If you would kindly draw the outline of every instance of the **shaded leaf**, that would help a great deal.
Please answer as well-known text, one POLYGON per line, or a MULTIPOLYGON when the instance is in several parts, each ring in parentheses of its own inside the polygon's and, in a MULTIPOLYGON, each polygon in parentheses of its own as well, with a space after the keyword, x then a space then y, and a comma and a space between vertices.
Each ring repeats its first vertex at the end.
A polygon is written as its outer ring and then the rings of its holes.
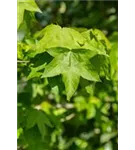
POLYGON ((52 127, 52 125, 49 119, 48 120, 48 116, 43 112, 35 109, 31 109, 33 110, 30 110, 27 121, 27 127, 28 129, 34 127, 36 125, 37 125, 40 132, 43 138, 45 135, 46 128, 45 125, 46 125, 50 127, 52 127))
POLYGON ((49 144, 49 140, 50 140, 49 136, 45 136, 45 140, 41 137, 40 133, 37 129, 36 127, 30 129, 26 131, 25 130, 24 136, 25 134, 25 143, 27 144, 24 144, 28 147, 25 149, 30 150, 41 150, 50 149, 49 144))

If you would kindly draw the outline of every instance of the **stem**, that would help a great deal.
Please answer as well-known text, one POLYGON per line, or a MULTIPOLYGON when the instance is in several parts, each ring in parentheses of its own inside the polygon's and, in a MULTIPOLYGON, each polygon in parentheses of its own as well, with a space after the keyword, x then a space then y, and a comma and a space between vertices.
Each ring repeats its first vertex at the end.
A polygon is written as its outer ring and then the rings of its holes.
POLYGON ((17 60, 17 63, 28 63, 30 61, 22 61, 24 60, 20 61, 22 60, 17 60))

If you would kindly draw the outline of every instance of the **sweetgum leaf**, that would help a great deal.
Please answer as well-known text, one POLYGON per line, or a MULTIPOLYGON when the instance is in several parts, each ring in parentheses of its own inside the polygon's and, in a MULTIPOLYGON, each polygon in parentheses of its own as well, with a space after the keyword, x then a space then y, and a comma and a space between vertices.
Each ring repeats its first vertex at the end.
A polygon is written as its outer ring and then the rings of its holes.
POLYGON ((24 138, 26 144, 25 145, 29 146, 25 149, 30 150, 41 150, 50 149, 49 144, 50 139, 47 133, 46 137, 45 135, 45 140, 41 137, 40 133, 35 126, 34 128, 32 128, 28 130, 25 131, 24 134, 25 135, 24 138))
POLYGON ((20 25, 23 21, 24 14, 25 10, 37 12, 41 12, 34 0, 17 0, 17 27, 18 29, 20 25))
POLYGON ((109 76, 109 70, 108 72, 109 65, 109 61, 108 52, 110 47, 109 42, 103 33, 99 30, 93 29, 80 32, 71 28, 61 27, 60 26, 51 24, 35 34, 34 37, 37 41, 33 52, 32 57, 34 57, 40 54, 48 53, 53 59, 46 63, 48 64, 42 67, 42 69, 46 68, 45 69, 43 73, 38 71, 38 68, 32 68, 32 72, 30 73, 29 78, 34 78, 32 77, 38 76, 42 78, 53 77, 60 75, 62 75, 62 80, 65 86, 65 87, 66 94, 69 101, 74 94, 78 87, 80 81, 80 77, 90 81, 100 81, 99 76, 99 75, 102 69, 103 70, 102 72, 108 76, 109 76), (107 65, 104 64, 107 62, 107 65))
POLYGON ((45 70, 42 76, 42 78, 49 77, 53 77, 61 74, 62 75, 63 83, 64 81, 67 97, 67 99, 70 100, 70 99, 73 95, 77 89, 80 80, 80 76, 88 80, 93 81, 100 81, 98 73, 97 73, 93 67, 94 66, 90 63, 87 51, 83 50, 79 50, 71 51, 70 50, 66 52, 57 53, 60 55, 55 55, 54 59, 45 67, 45 70))
POLYGON ((107 53, 111 47, 110 43, 106 37, 103 32, 97 29, 92 29, 85 31, 81 33, 87 40, 87 48, 92 50, 97 51, 98 54, 104 55, 108 56, 107 53))
POLYGON ((105 45, 101 44, 103 43, 99 40, 103 40, 102 41, 106 38, 105 37, 101 38, 98 38, 98 41, 93 41, 93 40, 89 38, 89 32, 92 32, 92 30, 89 30, 82 32, 81 33, 76 30, 72 28, 63 27, 63 28, 57 25, 56 25, 50 24, 52 25, 49 25, 40 31, 35 34, 34 36, 38 41, 34 49, 35 49, 35 55, 51 49, 64 48, 65 50, 67 49, 71 50, 76 49, 86 49, 94 52, 97 54, 105 55, 107 56, 105 49, 105 45))
POLYGON ((37 38, 41 38, 37 44, 36 47, 37 53, 42 52, 47 50, 45 49, 49 49, 59 47, 70 49, 70 50, 73 49, 81 48, 80 44, 81 45, 83 45, 85 41, 85 39, 80 33, 75 30, 71 28, 65 28, 67 27, 61 28, 60 26, 51 24, 52 25, 50 25, 46 27, 42 30, 35 34, 36 39, 37 38))
POLYGON ((27 128, 29 129, 33 127, 37 124, 37 125, 42 136, 43 138, 45 135, 46 128, 45 125, 46 125, 50 127, 52 127, 52 125, 49 119, 48 120, 48 116, 43 112, 35 109, 31 109, 33 110, 30 110, 30 112, 28 116, 27 123, 27 128))
POLYGON ((27 120, 27 127, 28 129, 31 128, 36 125, 37 118, 38 116, 37 115, 37 111, 33 109, 29 112, 27 120))
POLYGON ((71 70, 74 68, 71 68, 62 74, 63 78, 63 83, 64 81, 67 96, 67 100, 70 100, 73 95, 75 92, 77 90, 80 78, 80 76, 75 72, 73 71, 75 70, 71 70))

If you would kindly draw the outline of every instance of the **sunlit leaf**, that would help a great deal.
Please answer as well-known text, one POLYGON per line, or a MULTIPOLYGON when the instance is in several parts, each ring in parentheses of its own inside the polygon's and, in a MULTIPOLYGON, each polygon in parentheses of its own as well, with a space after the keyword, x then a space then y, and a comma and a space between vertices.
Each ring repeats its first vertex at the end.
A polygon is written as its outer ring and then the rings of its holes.
POLYGON ((78 51, 78 53, 73 51, 70 51, 64 52, 55 57, 45 68, 45 70, 42 76, 43 77, 53 77, 61 74, 63 79, 63 81, 65 85, 67 97, 68 100, 70 100, 70 99, 73 95, 77 89, 79 83, 80 77, 80 76, 88 80, 93 81, 100 81, 98 74, 94 69, 92 65, 89 61, 88 57, 87 52, 83 51, 78 51))
POLYGON ((25 10, 39 12, 41 12, 34 0, 17 0, 17 27, 18 29, 20 25, 23 21, 24 15, 25 10))

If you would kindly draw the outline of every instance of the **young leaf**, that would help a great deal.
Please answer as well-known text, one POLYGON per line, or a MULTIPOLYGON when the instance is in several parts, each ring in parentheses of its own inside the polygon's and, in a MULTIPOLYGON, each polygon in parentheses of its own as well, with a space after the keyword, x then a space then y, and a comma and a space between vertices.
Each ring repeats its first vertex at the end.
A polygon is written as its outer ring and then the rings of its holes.
POLYGON ((81 33, 82 32, 87 31, 87 28, 81 28, 73 27, 74 30, 76 30, 81 33))
POLYGON ((23 21, 24 14, 25 10, 32 11, 34 11, 41 12, 34 0, 17 0, 17 27, 18 29, 20 25, 23 21))
POLYGON ((112 48, 111 47, 111 45, 109 41, 106 37, 105 35, 101 30, 97 29, 93 29, 92 31, 93 33, 96 37, 98 41, 101 41, 107 48, 108 49, 112 48), (103 43, 103 42, 104 42, 105 43, 103 43))
POLYGON ((67 49, 73 51, 71 50, 76 49, 80 50, 81 49, 85 49, 97 54, 108 56, 106 52, 106 47, 108 48, 109 46, 107 45, 110 45, 106 42, 107 40, 103 33, 101 32, 102 33, 98 32, 103 36, 97 36, 97 30, 89 30, 82 32, 81 33, 74 29, 65 27, 61 28, 60 26, 51 24, 52 25, 49 25, 40 31, 35 34, 34 36, 37 40, 38 41, 34 49, 35 50, 33 56, 33 58, 36 54, 44 52, 48 50, 56 49, 59 48, 67 50, 67 49), (91 32, 95 38, 93 38, 98 40, 95 40, 91 39, 90 34, 91 32))
POLYGON ((88 58, 88 54, 86 50, 86 53, 85 50, 78 50, 78 52, 68 50, 70 51, 64 52, 56 56, 45 68, 45 70, 42 76, 43 78, 46 77, 53 77, 61 74, 64 82, 67 96, 67 99, 70 100, 70 99, 73 95, 77 89, 79 83, 80 77, 80 76, 88 80, 93 81, 100 81, 98 74, 94 69, 88 58))
POLYGON ((80 76, 76 73, 74 72, 73 68, 71 68, 62 74, 63 78, 63 83, 64 81, 67 96, 67 100, 70 100, 73 95, 75 92, 77 90, 80 78, 80 76))
POLYGON ((32 67, 31 66, 31 71, 27 78, 27 80, 28 80, 35 77, 40 77, 42 74, 42 72, 38 72, 41 70, 45 68, 46 63, 43 64, 39 66, 34 68, 32 67))
POLYGON ((110 47, 110 43, 103 33, 99 30, 97 29, 92 29, 85 31, 81 33, 87 40, 87 48, 94 51, 97 51, 98 54, 107 56, 107 53, 111 46, 110 47))
POLYGON ((65 28, 67 27, 61 28, 60 26, 51 24, 51 25, 48 26, 44 28, 44 29, 37 33, 35 35, 36 38, 40 38, 40 39, 36 46, 36 52, 39 53, 46 51, 48 49, 60 47, 62 48, 66 48, 71 50, 74 49, 78 49, 82 47, 81 45, 84 45, 85 40, 86 41, 84 37, 77 31, 71 28, 65 28))

